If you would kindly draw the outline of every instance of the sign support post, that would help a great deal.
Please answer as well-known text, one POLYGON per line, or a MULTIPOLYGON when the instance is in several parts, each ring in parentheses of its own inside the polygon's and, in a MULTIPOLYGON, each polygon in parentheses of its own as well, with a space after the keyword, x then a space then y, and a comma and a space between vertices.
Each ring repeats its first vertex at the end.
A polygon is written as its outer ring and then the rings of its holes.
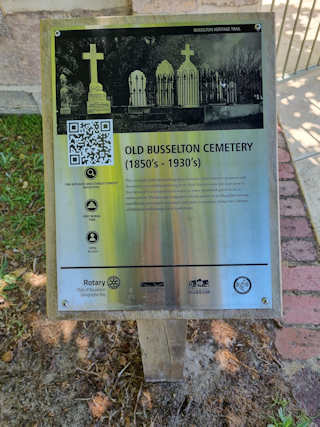
POLYGON ((146 382, 178 382, 183 380, 183 373, 185 353, 187 322, 186 320, 137 320, 139 338, 141 349, 144 374, 146 382))

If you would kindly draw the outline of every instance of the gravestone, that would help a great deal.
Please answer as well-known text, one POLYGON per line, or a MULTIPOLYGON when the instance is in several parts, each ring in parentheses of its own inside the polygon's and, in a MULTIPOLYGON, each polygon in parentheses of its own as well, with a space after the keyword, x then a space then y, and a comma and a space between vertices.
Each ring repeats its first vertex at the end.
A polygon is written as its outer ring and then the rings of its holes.
POLYGON ((71 104, 72 100, 69 88, 68 89, 67 78, 64 74, 60 74, 60 82, 61 86, 60 93, 60 114, 62 115, 66 115, 71 114, 71 104))
POLYGON ((132 16, 45 21, 41 22, 43 102, 43 124, 45 159, 47 266, 48 281, 47 294, 48 315, 52 319, 104 320, 137 320, 145 377, 149 381, 182 381, 187 320, 222 318, 272 318, 280 316, 282 308, 280 278, 274 55, 274 29, 273 14, 242 15, 132 16), (56 72, 65 66, 66 60, 74 82, 89 90, 88 96, 79 96, 79 107, 73 104, 67 121, 63 109, 68 107, 68 91, 58 92, 67 86, 64 78, 60 86, 56 72), (113 100, 120 83, 127 105, 110 106, 103 88, 108 88, 108 94, 113 100), (199 72, 195 64, 207 64, 204 91, 200 97, 199 72), (153 95, 157 101, 147 108, 146 89, 157 88, 157 76, 164 78, 153 95), (249 57, 255 57, 254 63, 240 64, 234 46, 249 57), (171 92, 177 89, 177 102, 171 92), (97 74, 99 65, 106 72, 97 74), (186 58, 181 65, 181 54, 186 58))
POLYGON ((174 103, 174 71, 172 66, 167 60, 163 60, 158 66, 156 70, 157 95, 157 105, 162 106, 172 106, 174 103))
POLYGON ((82 55, 82 59, 90 61, 90 74, 91 82, 90 80, 88 99, 87 106, 87 110, 88 114, 97 114, 110 113, 111 111, 110 102, 107 98, 102 86, 98 81, 97 62, 99 60, 103 60, 104 56, 102 53, 97 53, 96 49, 96 45, 90 43, 90 52, 84 52, 82 55))
POLYGON ((181 54, 185 56, 185 60, 179 68, 177 72, 177 81, 178 105, 185 107, 195 107, 199 106, 199 72, 195 66, 190 60, 190 56, 194 55, 194 51, 190 49, 190 45, 186 43, 185 49, 181 51, 181 54))
POLYGON ((136 70, 130 73, 128 81, 129 81, 129 90, 130 92, 129 105, 135 107, 142 107, 147 106, 146 87, 146 78, 143 72, 139 70, 136 70))

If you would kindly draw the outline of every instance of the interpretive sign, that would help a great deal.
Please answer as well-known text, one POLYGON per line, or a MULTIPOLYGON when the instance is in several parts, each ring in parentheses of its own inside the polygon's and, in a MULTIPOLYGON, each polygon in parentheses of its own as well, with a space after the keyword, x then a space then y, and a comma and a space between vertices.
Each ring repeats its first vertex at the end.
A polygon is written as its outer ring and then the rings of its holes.
POLYGON ((148 318, 171 319, 228 317, 275 317, 281 314, 277 176, 273 14, 262 14, 110 17, 42 22, 43 109, 46 168, 46 190, 49 313, 52 317, 140 319, 148 318))

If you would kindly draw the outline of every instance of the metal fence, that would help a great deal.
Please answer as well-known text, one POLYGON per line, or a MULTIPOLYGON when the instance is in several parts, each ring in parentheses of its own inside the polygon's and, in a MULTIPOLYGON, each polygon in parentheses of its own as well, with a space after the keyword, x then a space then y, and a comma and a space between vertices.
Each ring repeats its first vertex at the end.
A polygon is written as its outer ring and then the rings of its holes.
POLYGON ((276 20, 277 40, 276 44, 277 64, 277 79, 282 79, 289 78, 297 73, 305 70, 309 70, 320 65, 320 42, 319 38, 320 26, 320 0, 272 0, 271 6, 269 10, 275 12, 276 16, 276 20))

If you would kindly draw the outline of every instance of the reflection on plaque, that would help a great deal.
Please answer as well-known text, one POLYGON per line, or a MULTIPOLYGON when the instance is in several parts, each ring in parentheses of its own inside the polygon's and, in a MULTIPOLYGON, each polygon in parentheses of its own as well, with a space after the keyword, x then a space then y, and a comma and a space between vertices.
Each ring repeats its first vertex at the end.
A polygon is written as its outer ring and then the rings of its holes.
POLYGON ((59 311, 176 310, 185 313, 195 311, 209 317, 217 310, 231 311, 260 310, 266 313, 280 313, 277 219, 275 113, 273 34, 273 17, 268 14, 224 15, 223 19, 214 15, 166 18, 146 17, 106 18, 93 22, 94 28, 80 21, 75 29, 72 23, 56 21, 50 32, 53 42, 49 47, 55 74, 53 96, 55 200, 58 306, 59 311), (68 307, 60 302, 68 300, 68 307))

